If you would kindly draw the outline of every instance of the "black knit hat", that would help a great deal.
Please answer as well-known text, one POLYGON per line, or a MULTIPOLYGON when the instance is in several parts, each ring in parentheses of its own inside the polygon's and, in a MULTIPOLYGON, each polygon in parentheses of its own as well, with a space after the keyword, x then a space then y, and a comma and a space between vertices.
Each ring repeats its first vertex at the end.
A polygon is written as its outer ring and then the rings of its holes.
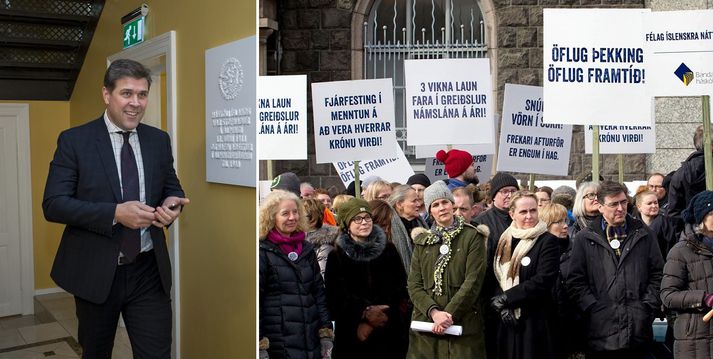
POLYGON ((424 174, 413 174, 407 181, 407 185, 419 184, 425 187, 427 187, 431 185, 430 179, 424 174))
POLYGON ((505 187, 512 186, 519 189, 519 185, 517 180, 511 175, 503 172, 498 172, 490 181, 490 188, 489 195, 492 200, 495 196, 499 190, 505 187))
POLYGON ((704 191, 695 195, 691 200, 687 208, 682 213, 682 217, 685 222, 695 224, 702 223, 706 215, 713 210, 713 191, 704 191))
POLYGON ((352 219, 358 214, 363 212, 368 213, 371 217, 372 213, 368 202, 360 198, 351 198, 346 202, 339 207, 337 216, 338 220, 338 225, 346 232, 352 219))
POLYGON ((286 172, 281 174, 274 178, 271 184, 270 188, 271 190, 278 189, 288 191, 296 194, 299 198, 301 193, 300 192, 300 181, 298 177, 294 173, 290 172, 286 172))

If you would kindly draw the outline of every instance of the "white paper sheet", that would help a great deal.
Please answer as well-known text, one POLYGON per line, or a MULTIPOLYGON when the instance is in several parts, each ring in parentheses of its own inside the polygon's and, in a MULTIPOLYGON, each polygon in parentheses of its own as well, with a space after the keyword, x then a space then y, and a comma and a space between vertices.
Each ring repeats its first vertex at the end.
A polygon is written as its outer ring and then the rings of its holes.
MULTIPOLYGON (((432 328, 434 323, 430 322, 416 321, 411 321, 411 329, 415 331, 422 332, 432 332, 432 328)), ((446 329, 445 334, 460 336, 462 335, 463 330, 462 326, 458 325, 453 325, 446 329)))

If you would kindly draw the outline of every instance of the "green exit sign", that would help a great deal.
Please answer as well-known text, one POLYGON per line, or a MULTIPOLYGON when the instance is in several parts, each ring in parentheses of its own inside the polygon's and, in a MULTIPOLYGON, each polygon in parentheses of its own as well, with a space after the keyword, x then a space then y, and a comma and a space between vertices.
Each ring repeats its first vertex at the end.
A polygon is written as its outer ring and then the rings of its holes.
POLYGON ((143 15, 124 24, 123 25, 123 49, 133 46, 144 41, 145 29, 145 18, 143 15))

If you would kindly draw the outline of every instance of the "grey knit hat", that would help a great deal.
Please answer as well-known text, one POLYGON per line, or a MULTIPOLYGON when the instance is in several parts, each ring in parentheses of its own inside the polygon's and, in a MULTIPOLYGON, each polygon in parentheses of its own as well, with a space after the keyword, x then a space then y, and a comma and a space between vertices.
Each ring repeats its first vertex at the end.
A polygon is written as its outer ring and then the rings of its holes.
POLYGON ((430 207, 433 202, 439 199, 446 199, 454 203, 454 198, 451 192, 444 181, 440 180, 435 182, 426 188, 424 192, 424 201, 426 210, 430 212, 430 207))

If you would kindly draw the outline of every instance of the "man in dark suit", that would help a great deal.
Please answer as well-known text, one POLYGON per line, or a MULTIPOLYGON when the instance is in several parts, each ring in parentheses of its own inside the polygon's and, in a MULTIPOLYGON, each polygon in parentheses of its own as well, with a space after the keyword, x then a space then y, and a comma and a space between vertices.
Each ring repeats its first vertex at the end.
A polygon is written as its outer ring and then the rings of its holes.
POLYGON ((123 314, 135 358, 170 358, 172 315, 170 295, 171 281, 171 267, 163 228, 170 225, 189 201, 185 196, 174 169, 170 138, 166 132, 140 123, 143 117, 151 82, 150 71, 139 63, 131 60, 116 60, 105 72, 103 94, 106 110, 100 118, 61 133, 48 175, 43 201, 44 214, 47 221, 66 224, 50 276, 58 285, 75 296, 79 341, 83 348, 83 358, 110 358, 119 315, 123 314))

